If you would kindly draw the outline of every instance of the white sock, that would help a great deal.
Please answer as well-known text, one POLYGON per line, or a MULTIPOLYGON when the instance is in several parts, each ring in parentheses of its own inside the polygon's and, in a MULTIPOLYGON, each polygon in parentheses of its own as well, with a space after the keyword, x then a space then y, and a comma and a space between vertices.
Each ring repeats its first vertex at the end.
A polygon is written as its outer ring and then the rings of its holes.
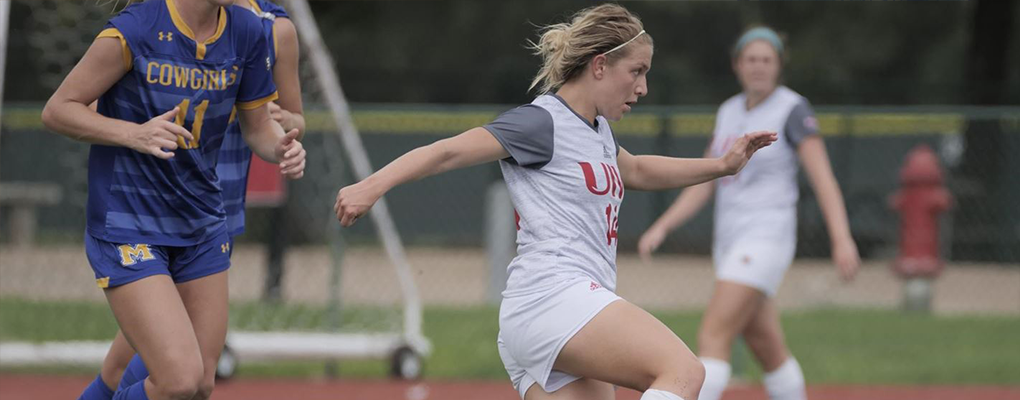
POLYGON ((661 390, 653 389, 647 389, 643 394, 639 400, 685 400, 677 395, 670 392, 661 390))
POLYGON ((699 400, 719 400, 725 390, 731 375, 731 367, 728 362, 713 358, 702 357, 700 359, 705 368, 705 379, 700 392, 699 400))
POLYGON ((796 359, 790 356, 780 367, 773 371, 765 374, 764 379, 764 384, 771 400, 806 400, 806 392, 804 376, 800 366, 796 359))

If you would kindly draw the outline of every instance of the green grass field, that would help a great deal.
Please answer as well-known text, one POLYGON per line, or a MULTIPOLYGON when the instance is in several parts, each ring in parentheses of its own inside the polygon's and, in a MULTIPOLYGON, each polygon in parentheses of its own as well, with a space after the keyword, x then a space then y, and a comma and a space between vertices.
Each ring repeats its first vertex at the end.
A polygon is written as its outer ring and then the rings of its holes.
MULTIPOLYGON (((784 314, 783 323, 791 347, 801 364, 810 383, 873 384, 992 384, 1020 385, 1020 318, 1010 317, 940 317, 905 314, 893 311, 837 309, 784 314)), ((425 334, 433 341, 434 353, 426 362, 426 376, 432 378, 459 379, 506 379, 495 345, 497 330, 497 310, 493 308, 431 308, 425 310, 425 334)), ((106 304, 71 302, 30 302, 8 298, 0 300, 0 341, 100 340, 112 338, 117 328, 106 304)), ((325 309, 310 307, 269 307, 247 304, 234 307, 232 317, 235 322, 253 318, 254 313, 281 315, 273 321, 315 325, 325 320, 325 309)), ((306 377, 326 374, 327 366, 320 362, 285 362, 240 365, 239 376, 277 376, 306 377)), ((700 314, 657 312, 657 316, 694 348, 700 314)), ((341 377, 380 377, 386 375, 388 366, 385 361, 340 361, 334 365, 341 377)), ((735 361, 746 379, 757 380, 761 373, 745 350, 738 351, 735 361)), ((16 370, 51 373, 95 373, 95 368, 46 367, 16 370)), ((372 310, 360 310, 344 314, 339 320, 364 319, 372 310)))

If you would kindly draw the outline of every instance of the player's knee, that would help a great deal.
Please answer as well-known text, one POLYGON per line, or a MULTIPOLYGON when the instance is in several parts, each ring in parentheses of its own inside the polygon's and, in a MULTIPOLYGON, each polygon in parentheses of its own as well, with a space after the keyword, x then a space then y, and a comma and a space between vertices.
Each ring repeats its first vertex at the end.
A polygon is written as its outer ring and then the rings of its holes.
POLYGON ((212 391, 216 386, 216 367, 214 366, 211 368, 205 367, 205 372, 202 377, 202 382, 198 388, 198 393, 195 394, 195 400, 205 400, 212 397, 212 391))
POLYGON ((706 372, 703 362, 702 364, 699 359, 689 370, 690 382, 692 392, 696 393, 700 392, 700 390, 704 382, 706 376, 706 372))
POLYGON ((674 393, 683 393, 687 395, 699 393, 705 378, 705 369, 703 364, 697 358, 693 357, 679 357, 671 361, 667 368, 663 370, 649 386, 644 389, 653 388, 663 390, 667 390, 674 393))
POLYGON ((189 400, 194 398, 200 391, 203 385, 204 375, 204 368, 201 362, 195 363, 178 363, 172 367, 170 372, 166 374, 168 376, 153 376, 153 383, 157 390, 166 398, 173 399, 189 400))
POLYGON ((704 365, 699 358, 689 351, 687 351, 683 356, 679 358, 675 364, 675 373, 680 377, 685 377, 689 385, 700 387, 704 381, 706 372, 704 365))
POLYGON ((215 373, 211 374, 206 374, 203 378, 198 388, 197 392, 193 398, 195 400, 205 400, 210 398, 214 389, 215 385, 215 373))
POLYGON ((163 393, 170 399, 191 400, 198 394, 201 386, 201 380, 186 376, 179 377, 181 378, 171 380, 162 388, 163 393))
POLYGON ((689 392, 698 393, 705 377, 705 371, 704 366, 696 356, 685 346, 680 345, 668 351, 663 352, 664 357, 653 364, 653 368, 642 376, 635 389, 642 391, 652 388, 667 390, 677 392, 685 389, 689 392))
POLYGON ((164 398, 176 400, 191 400, 198 392, 199 386, 197 382, 192 382, 186 379, 172 379, 157 385, 157 391, 161 393, 164 397, 164 398))
POLYGON ((219 360, 220 354, 214 355, 216 356, 205 359, 203 364, 205 367, 203 376, 197 393, 194 398, 196 400, 204 400, 210 398, 215 386, 216 374, 216 366, 219 360))

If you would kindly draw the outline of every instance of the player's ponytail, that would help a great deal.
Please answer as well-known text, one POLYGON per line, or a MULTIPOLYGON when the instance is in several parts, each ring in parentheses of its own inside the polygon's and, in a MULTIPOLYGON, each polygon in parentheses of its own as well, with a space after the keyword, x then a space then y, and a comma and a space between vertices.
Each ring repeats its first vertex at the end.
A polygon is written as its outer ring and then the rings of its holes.
POLYGON ((652 45, 652 38, 645 33, 640 19, 623 7, 615 4, 604 4, 579 11, 573 17, 571 22, 555 24, 544 27, 537 43, 529 41, 529 48, 542 57, 543 65, 531 83, 530 90, 540 85, 540 93, 552 92, 580 74, 591 60, 599 54, 605 54, 611 63, 626 56, 629 51, 626 45, 636 41, 652 45))

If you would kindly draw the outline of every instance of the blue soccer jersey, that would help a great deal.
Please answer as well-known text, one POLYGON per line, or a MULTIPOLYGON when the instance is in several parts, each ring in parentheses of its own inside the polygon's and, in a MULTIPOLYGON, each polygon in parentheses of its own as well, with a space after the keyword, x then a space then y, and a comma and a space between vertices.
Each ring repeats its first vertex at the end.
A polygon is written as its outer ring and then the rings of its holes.
POLYGON ((110 21, 98 37, 120 38, 128 72, 98 100, 98 112, 105 116, 138 123, 144 123, 176 107, 181 108, 175 121, 193 134, 194 140, 179 139, 174 158, 165 160, 124 147, 93 145, 90 152, 87 230, 90 235, 109 242, 175 246, 194 245, 226 232, 222 192, 215 169, 233 108, 252 109, 262 106, 278 97, 271 73, 271 50, 260 18, 240 7, 220 7, 216 34, 199 43, 179 14, 173 0, 150 0, 130 6, 110 21))
MULTIPOLYGON (((252 152, 244 141, 238 121, 232 119, 222 145, 217 170, 223 192, 224 208, 229 235, 234 236, 244 233, 245 223, 245 202, 249 167, 251 162, 252 152)), ((248 0, 251 7, 250 11, 262 19, 265 33, 270 44, 270 64, 275 66, 278 45, 274 31, 275 18, 288 18, 286 11, 278 5, 266 0, 248 0)))

